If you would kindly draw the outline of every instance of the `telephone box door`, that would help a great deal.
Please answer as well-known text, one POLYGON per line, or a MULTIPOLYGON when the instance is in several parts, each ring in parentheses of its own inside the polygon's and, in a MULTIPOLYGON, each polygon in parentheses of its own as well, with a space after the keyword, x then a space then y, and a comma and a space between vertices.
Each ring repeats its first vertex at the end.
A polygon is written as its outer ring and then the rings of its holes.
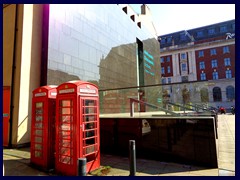
POLYGON ((82 158, 86 157, 87 161, 87 166, 86 171, 88 172, 100 167, 99 136, 99 125, 98 94, 98 90, 96 86, 90 83, 81 81, 69 81, 58 86, 57 90, 58 92, 56 103, 56 159, 55 164, 56 168, 56 172, 61 174, 68 175, 77 175, 77 169, 78 171, 77 162, 78 158, 82 158))
POLYGON ((9 128, 10 112, 10 87, 4 87, 3 90, 3 146, 8 146, 9 142, 9 128))
POLYGON ((99 137, 99 125, 98 98, 94 97, 80 97, 81 106, 79 107, 82 107, 81 116, 81 121, 82 133, 83 134, 82 139, 82 143, 80 143, 81 147, 80 146, 80 150, 83 154, 81 155, 86 158, 87 162, 87 166, 86 168, 87 172, 89 172, 99 167, 100 165, 100 161, 99 142, 100 138, 99 137))
POLYGON ((55 165, 58 172, 66 175, 72 175, 76 172, 75 168, 77 162, 75 162, 76 156, 76 149, 76 133, 76 122, 75 117, 76 119, 76 114, 74 110, 74 107, 76 103, 76 101, 73 97, 69 96, 67 97, 63 97, 57 98, 56 115, 56 161, 55 165))
POLYGON ((55 142, 55 115, 56 93, 56 86, 45 86, 38 88, 33 91, 32 106, 32 113, 31 136, 31 163, 36 166, 42 169, 47 170, 54 168, 54 152, 55 146, 54 148, 55 142))

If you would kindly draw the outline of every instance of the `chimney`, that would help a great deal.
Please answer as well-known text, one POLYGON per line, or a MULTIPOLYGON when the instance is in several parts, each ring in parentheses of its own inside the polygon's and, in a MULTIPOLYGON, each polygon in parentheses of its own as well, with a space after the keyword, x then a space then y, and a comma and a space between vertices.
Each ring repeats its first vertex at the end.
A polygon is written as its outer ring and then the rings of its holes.
POLYGON ((147 5, 146 4, 142 4, 144 5, 141 5, 141 14, 146 15, 150 14, 149 13, 149 9, 147 5))

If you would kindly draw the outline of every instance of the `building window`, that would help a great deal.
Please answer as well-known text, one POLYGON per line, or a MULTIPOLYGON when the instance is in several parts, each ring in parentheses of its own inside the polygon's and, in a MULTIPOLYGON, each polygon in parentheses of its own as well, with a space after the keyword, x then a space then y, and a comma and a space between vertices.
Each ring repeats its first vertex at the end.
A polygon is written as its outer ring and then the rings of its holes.
POLYGON ((186 63, 182 63, 181 65, 182 69, 182 71, 187 71, 187 64, 186 63))
POLYGON ((217 67, 217 60, 215 59, 211 61, 212 67, 213 68, 217 67))
POLYGON ((198 57, 204 57, 204 51, 202 50, 198 52, 198 57))
POLYGON ((167 60, 167 62, 170 62, 170 57, 168 55, 167 60))
POLYGON ((172 83, 171 82, 171 78, 168 78, 168 84, 172 83))
POLYGON ((197 37, 203 37, 203 31, 198 31, 197 33, 197 37))
POLYGON ((181 53, 181 60, 186 59, 186 53, 181 53))
POLYGON ((172 37, 168 37, 167 39, 167 43, 171 43, 172 41, 172 37))
POLYGON ((223 33, 223 32, 227 32, 227 26, 221 26, 220 28, 220 32, 223 33))
POLYGON ((165 68, 163 67, 161 67, 161 73, 164 74, 165 74, 165 68))
POLYGON ((214 102, 221 101, 222 101, 221 89, 218 87, 214 87, 213 90, 213 98, 214 102))
POLYGON ((162 38, 161 40, 161 44, 165 44, 166 42, 166 38, 162 38))
POLYGON ((210 52, 211 55, 216 55, 217 53, 216 54, 216 49, 211 49, 210 52))
POLYGON ((216 80, 218 79, 218 72, 213 72, 212 76, 213 74, 213 79, 216 80))
POLYGON ((226 96, 228 101, 233 101, 235 98, 235 90, 233 86, 227 86, 226 91, 226 96))
POLYGON ((202 88, 200 91, 201 102, 209 102, 209 96, 208 89, 206 88, 202 88))
POLYGON ((227 46, 223 47, 223 54, 231 52, 229 50, 229 48, 230 47, 227 46))
POLYGON ((232 78, 232 75, 231 70, 226 70, 226 77, 227 79, 232 78))
POLYGON ((206 80, 206 73, 201 73, 200 76, 201 80, 206 80))
POLYGON ((162 84, 166 84, 166 79, 164 78, 162 78, 162 84))
POLYGON ((205 63, 203 62, 199 62, 199 68, 201 69, 205 69, 205 63))
POLYGON ((230 59, 231 58, 224 58, 224 62, 225 66, 231 66, 230 59))
POLYGON ((215 34, 215 30, 216 29, 212 28, 208 30, 208 34, 211 35, 215 34))
POLYGON ((184 41, 185 39, 186 41, 186 37, 185 32, 184 34, 180 34, 180 40, 184 41))
POLYGON ((167 68, 167 72, 170 73, 171 73, 171 67, 169 65, 167 68))
POLYGON ((161 57, 160 59, 161 63, 164 63, 164 57, 161 57))

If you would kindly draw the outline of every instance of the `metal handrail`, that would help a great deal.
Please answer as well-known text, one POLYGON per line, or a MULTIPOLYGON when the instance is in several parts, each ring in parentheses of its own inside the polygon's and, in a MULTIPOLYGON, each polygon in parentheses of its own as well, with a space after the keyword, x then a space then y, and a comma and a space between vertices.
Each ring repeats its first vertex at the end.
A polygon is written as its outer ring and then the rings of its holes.
POLYGON ((159 109, 174 116, 180 116, 180 114, 176 113, 173 112, 164 108, 148 103, 144 101, 132 98, 128 98, 130 99, 130 117, 133 117, 134 111, 134 103, 138 103, 143 104, 156 109, 159 109))

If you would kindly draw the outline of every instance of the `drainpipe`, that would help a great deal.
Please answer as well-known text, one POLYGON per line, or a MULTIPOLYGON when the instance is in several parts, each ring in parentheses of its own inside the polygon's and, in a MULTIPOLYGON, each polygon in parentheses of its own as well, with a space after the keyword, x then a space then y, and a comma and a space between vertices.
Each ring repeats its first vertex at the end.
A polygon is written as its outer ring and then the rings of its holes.
POLYGON ((16 51, 17 47, 16 42, 17 37, 16 36, 18 29, 17 30, 18 14, 18 4, 16 4, 15 20, 15 24, 14 31, 15 29, 14 38, 14 42, 13 57, 12 74, 11 92, 11 96, 10 111, 10 115, 9 124, 10 128, 9 133, 9 140, 8 147, 11 148, 12 148, 12 136, 13 120, 13 113, 14 105, 13 107, 14 101, 14 90, 15 74, 16 64, 15 66, 16 60, 16 51))

